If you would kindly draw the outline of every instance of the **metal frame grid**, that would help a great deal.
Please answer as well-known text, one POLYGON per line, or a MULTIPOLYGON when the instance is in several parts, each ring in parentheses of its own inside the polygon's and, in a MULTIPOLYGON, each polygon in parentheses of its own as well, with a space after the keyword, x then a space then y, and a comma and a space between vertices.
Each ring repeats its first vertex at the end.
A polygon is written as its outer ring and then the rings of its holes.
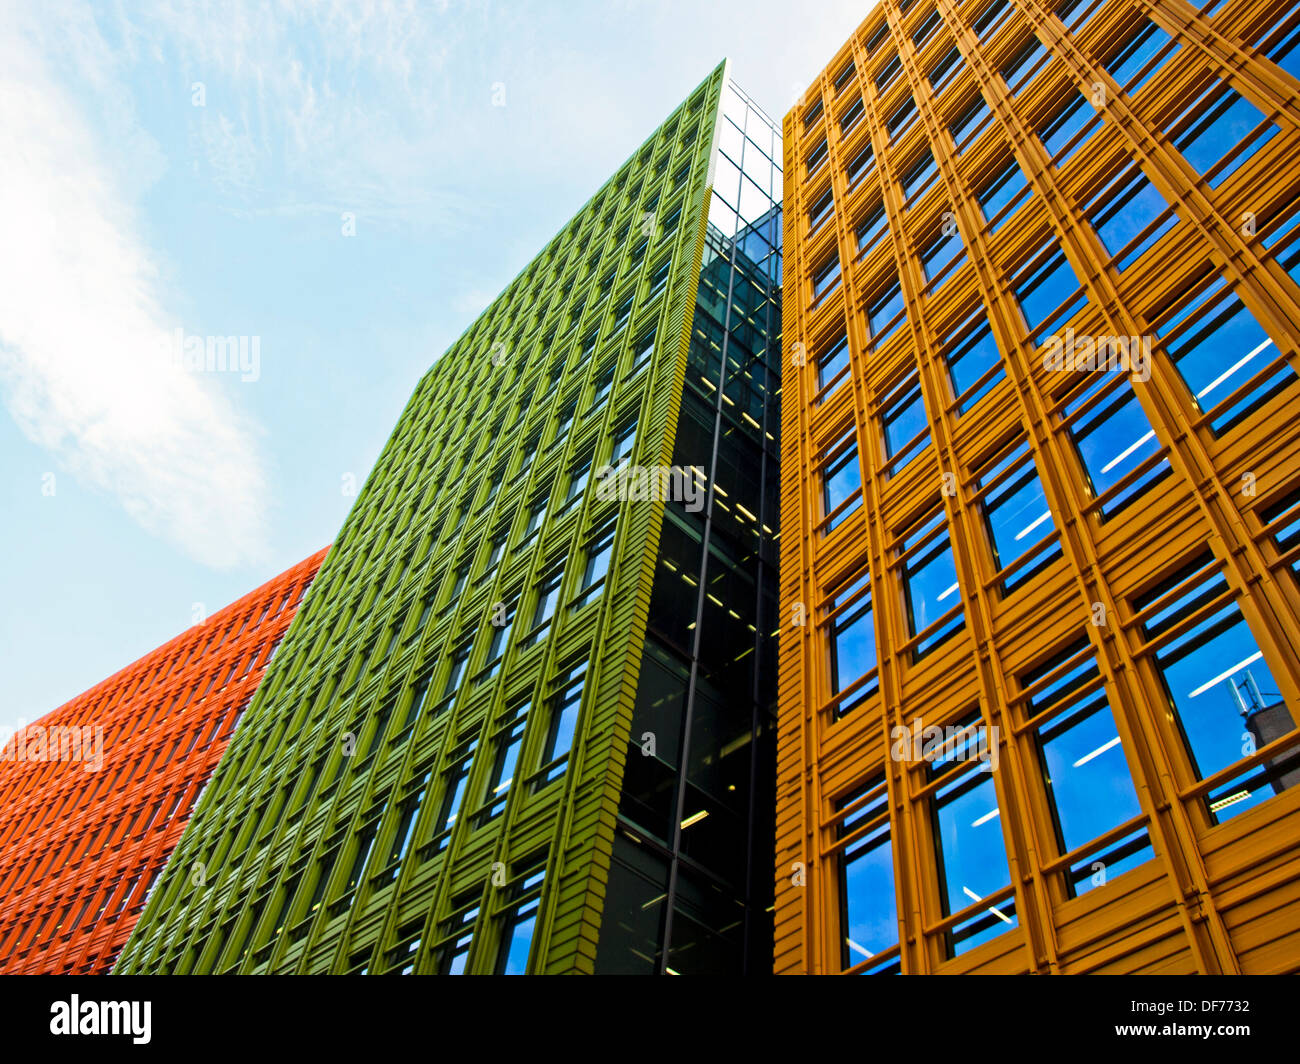
POLYGON ((663 506, 600 500, 587 474, 609 457, 623 427, 635 420, 634 461, 666 465, 672 451, 705 225, 709 163, 725 69, 720 65, 425 375, 358 498, 297 626, 116 968, 123 972, 345 972, 518 970, 517 943, 531 944, 526 968, 540 973, 592 970, 663 506), (603 585, 581 588, 589 550, 613 522, 615 541, 603 585), (513 756, 508 788, 492 771, 513 756), (570 726, 569 752, 552 755, 570 726))
POLYGON ((596 965, 597 974, 760 974, 770 970, 772 947, 771 886, 767 871, 773 843, 779 412, 781 344, 780 275, 780 134, 775 124, 731 81, 725 90, 706 235, 673 459, 675 467, 698 469, 699 510, 673 499, 666 508, 646 629, 646 652, 639 681, 596 965))
POLYGON ((783 413, 781 655, 776 876, 778 972, 1280 972, 1300 967, 1300 794, 1293 788, 1217 825, 1206 796, 1247 770, 1273 764, 1300 740, 1294 727, 1228 768, 1199 780, 1152 660, 1173 636, 1149 637, 1144 626, 1158 607, 1142 600, 1205 550, 1247 624, 1294 720, 1300 705, 1300 596, 1294 576, 1296 548, 1284 539, 1300 480, 1298 231, 1300 84, 1275 61, 1300 22, 1294 3, 1213 0, 1201 9, 1170 0, 1102 0, 1071 3, 915 0, 878 4, 784 120, 787 227, 784 337, 794 365, 783 413), (1142 809, 1139 817, 1072 853, 1059 852, 1034 747, 1033 691, 1016 680, 1082 638, 1095 659, 1142 809), (1002 735, 995 791, 1011 880, 1005 890, 949 913, 937 880, 933 783, 925 769, 889 756, 891 728, 965 721, 969 712, 1002 735), (1089 375, 1051 372, 1043 363, 1044 341, 1070 326, 1076 334, 1156 337, 1149 381, 1131 384, 1156 441, 1155 451, 1118 485, 1095 493, 1072 440, 1089 375), (1170 356, 1170 324, 1206 285, 1221 278, 1276 346, 1228 385, 1235 399, 1276 383, 1271 396, 1233 424, 1200 409, 1170 356), (886 829, 893 866, 898 946, 846 965, 837 867, 845 847, 886 829), (1015 446, 1034 461, 1054 530, 1016 566, 1000 567, 984 515, 993 486, 986 474, 1015 446), (961 602, 943 620, 962 630, 926 655, 909 628, 901 573, 916 558, 915 523, 936 513, 950 540, 961 602), (1235 156, 1213 167, 1178 150, 1213 78, 1232 86, 1273 129, 1267 137, 1243 133, 1235 156), (869 572, 877 667, 848 689, 831 692, 827 628, 845 615, 843 596, 869 572), (1114 255, 1097 233, 1099 191, 1135 162, 1169 208, 1114 255), (1031 326, 1019 303, 1025 264, 1059 249, 1086 296, 1031 326), (1155 856, 1097 889, 1072 897, 1066 874, 1119 837, 1144 828, 1155 856), (963 400, 954 388, 945 353, 967 336, 972 311, 985 313, 1000 357, 963 400), (914 383, 923 398, 928 437, 893 451, 882 425, 900 388, 914 383), (1172 38, 1119 85, 1109 71, 1143 17, 1172 38), (1014 906, 1015 928, 952 957, 953 929, 998 906, 1014 906), (819 496, 823 469, 855 448, 860 485, 828 515, 819 496), (1051 152, 1039 132, 1077 91, 1097 113, 1051 152), (817 358, 847 328, 849 368, 819 383, 817 358), (1012 159, 1025 176, 1025 189, 1003 207, 989 190, 1012 159), (1139 505, 1110 516, 1107 505, 1167 464, 1139 505), (946 267, 930 251, 954 232, 962 247, 946 267), (895 276, 902 290, 894 305, 877 297, 895 276), (882 232, 859 251, 857 230, 882 232), (1036 569, 1013 594, 1003 584, 1036 569), (870 225, 878 201, 886 229, 870 225))
MULTIPOLYGON (((290 624, 327 551, 323 549, 18 733, 7 746, 0 771, 0 969, 13 974, 101 974, 109 971, 142 910, 156 876, 164 865, 290 624), (83 756, 47 760, 51 728, 102 728, 97 769, 83 756), (40 760, 24 759, 37 738, 36 727, 47 751, 40 760)), ((60 741, 61 754, 74 752, 73 744, 60 741)))

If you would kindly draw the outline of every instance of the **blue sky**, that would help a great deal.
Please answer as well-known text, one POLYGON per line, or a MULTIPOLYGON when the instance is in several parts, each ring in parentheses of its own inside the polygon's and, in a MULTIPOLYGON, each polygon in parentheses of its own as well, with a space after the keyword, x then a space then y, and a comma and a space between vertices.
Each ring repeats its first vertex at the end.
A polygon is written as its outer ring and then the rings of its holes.
POLYGON ((420 375, 652 130, 725 55, 739 84, 779 122, 795 97, 873 6, 826 1, 796 18, 789 0, 526 3, 14 3, 0 9, 0 188, 7 215, 0 267, 0 646, 6 680, 0 702, 0 732, 46 713, 182 631, 200 608, 213 612, 330 541, 348 513, 347 474, 362 483, 420 375), (188 372, 167 357, 164 339, 246 336, 249 372, 188 372))

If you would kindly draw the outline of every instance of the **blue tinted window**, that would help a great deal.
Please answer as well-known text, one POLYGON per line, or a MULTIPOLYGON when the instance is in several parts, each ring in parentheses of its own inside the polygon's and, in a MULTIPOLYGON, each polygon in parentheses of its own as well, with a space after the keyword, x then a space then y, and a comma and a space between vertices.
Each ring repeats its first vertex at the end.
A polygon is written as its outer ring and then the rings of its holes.
MULTIPOLYGON (((1094 498, 1105 493, 1160 449, 1160 443, 1130 385, 1126 382, 1116 386, 1104 400, 1094 405, 1071 422, 1070 435, 1083 463, 1094 498)), ((1157 465, 1128 486, 1101 509, 1103 520, 1121 510, 1169 472, 1168 459, 1162 459, 1157 465)), ((1097 383, 1067 405, 1064 416, 1071 418, 1111 382, 1106 376, 1100 374, 1097 383)))
MULTIPOLYGON (((1190 590, 1181 590, 1172 602, 1164 604, 1143 626, 1145 637, 1151 640, 1196 616, 1196 622, 1155 653, 1154 659, 1187 746, 1196 779, 1204 779, 1240 761, 1263 736, 1277 737, 1294 730, 1294 720, 1253 636, 1234 601, 1214 608, 1209 604, 1228 588, 1221 572, 1192 578, 1190 590)), ((1206 798, 1210 816, 1221 821, 1247 810, 1283 788, 1267 764, 1212 791, 1206 798)), ((1176 577, 1135 604, 1140 609, 1179 583, 1176 577)))
MULTIPOLYGON (((857 580, 842 593, 837 594, 831 608, 838 608, 842 602, 852 601, 852 605, 832 620, 830 631, 831 668, 831 692, 837 694, 877 668, 877 655, 869 574, 857 580)), ((844 714, 878 689, 877 683, 873 681, 853 696, 853 704, 838 706, 838 716, 844 714)))
POLYGON ((813 275, 813 290, 815 299, 819 299, 837 286, 840 278, 840 263, 837 254, 833 254, 832 258, 822 265, 813 275))
POLYGON ((922 249, 921 256, 925 276, 928 282, 934 282, 939 278, 933 290, 938 290, 946 280, 954 276, 956 271, 949 268, 958 258, 965 256, 960 234, 955 225, 948 224, 922 249))
POLYGON ((1283 35, 1273 47, 1268 50, 1267 54, 1269 58, 1292 76, 1300 79, 1300 23, 1298 23, 1283 35))
MULTIPOLYGON (((917 374, 913 374, 883 402, 881 416, 884 433, 886 456, 892 459, 921 436, 928 442, 929 424, 917 374)), ((909 449, 907 457, 909 461, 923 450, 924 444, 909 449)), ((898 471, 891 467, 891 472, 898 471)))
MULTIPOLYGON (((844 970, 869 960, 897 944, 899 931, 896 909, 890 826, 888 815, 888 794, 883 777, 878 777, 835 804, 837 811, 861 802, 839 827, 840 838, 871 825, 861 836, 843 850, 839 864, 842 939, 841 963, 844 970)), ((898 971, 897 959, 883 971, 898 971)))
POLYGON ((874 345, 878 346, 902 324, 903 320, 904 301, 901 286, 895 281, 877 294, 868 304, 868 317, 874 345))
POLYGON ((1033 78, 1028 78, 1023 85, 1017 83, 1048 53, 1036 36, 1031 38, 1024 47, 1002 68, 1001 73, 1008 86, 1018 93, 1022 89, 1032 82, 1033 78))
POLYGON ((983 124, 991 113, 987 104, 982 96, 977 96, 973 103, 964 111, 948 126, 956 146, 961 146, 964 140, 983 124))
POLYGON ((1140 81, 1132 85, 1128 84, 1159 50, 1170 42, 1168 33, 1144 18, 1143 25, 1132 34, 1121 48, 1111 56, 1106 65, 1114 80, 1130 94, 1136 94, 1163 64, 1178 51, 1176 45, 1158 65, 1154 66, 1144 74, 1140 81))
POLYGON ((917 112, 914 100, 910 95, 903 103, 892 112, 886 122, 886 127, 891 139, 895 138, 907 128, 915 117, 917 112))
POLYGON ((902 541, 903 552, 924 543, 903 565, 903 579, 910 636, 928 635, 915 647, 914 656, 919 657, 962 629, 965 619, 961 612, 941 626, 936 624, 944 614, 961 604, 962 600, 944 514, 942 508, 916 526, 902 541))
POLYGON ((937 166, 932 155, 928 150, 921 159, 905 173, 902 180, 904 195, 910 202, 937 174, 937 166))
MULTIPOLYGON (((1035 729, 1043 779, 1056 830, 1059 851, 1064 854, 1080 848, 1142 812, 1104 689, 1097 683, 1099 672, 1086 640, 1082 640, 1041 667, 1019 678, 1024 689, 1053 676, 1027 703, 1027 713, 1035 717, 1056 710, 1055 715, 1035 729)), ((1068 882, 1072 894, 1081 893, 1153 857, 1147 831, 1141 828, 1078 861, 1069 871, 1068 882), (1100 880, 1094 862, 1102 864, 1100 880)))
POLYGON ((1058 251, 1036 262, 1017 277, 1013 290, 1030 331, 1035 330, 1069 300, 1071 305, 1082 302, 1078 297, 1080 285, 1077 278, 1064 254, 1058 251))
MULTIPOLYGON (((982 508, 990 538, 996 567, 1000 570, 1010 566, 1055 531, 1054 522, 1027 444, 1023 442, 981 475, 976 482, 979 490, 997 481, 996 485, 983 497, 982 508)), ((1008 594, 1060 554, 1059 545, 1037 555, 1034 565, 1004 580, 1002 589, 1008 594)))
POLYGON ((826 351, 819 355, 817 361, 818 383, 819 389, 824 388, 850 365, 850 358, 847 335, 841 335, 826 351))
MULTIPOLYGON (((1220 94, 1213 87, 1200 97, 1182 116, 1194 116, 1190 125, 1173 138, 1174 146, 1197 172, 1203 175, 1237 147, 1250 141, 1250 135, 1265 117, 1248 101, 1230 88, 1220 94)), ((1210 187, 1216 187, 1277 132, 1277 127, 1269 123, 1259 140, 1252 143, 1249 151, 1243 151, 1209 181, 1210 187)))
POLYGON ((977 195, 984 217, 992 223, 990 232, 996 232, 1015 212, 1010 210, 1000 219, 994 221, 995 217, 1028 187, 1026 179, 1018 164, 1013 160, 978 191, 977 195))
POLYGON ((947 52, 936 64, 929 74, 928 79, 936 93, 962 69, 964 62, 958 50, 954 47, 947 52))
POLYGON ((1013 9, 1008 0, 993 0, 975 20, 973 24, 974 31, 980 38, 985 39, 991 36, 1010 14, 1013 9))
MULTIPOLYGON (((936 856, 941 875, 943 910, 946 915, 961 911, 1011 884, 993 775, 988 769, 990 762, 970 756, 971 747, 987 749, 986 727, 976 720, 968 722, 968 737, 951 748, 957 757, 932 764, 932 776, 948 778, 932 797, 936 835, 936 856)), ((948 945, 950 955, 958 955, 1015 927, 1014 896, 1004 902, 988 906, 950 932, 948 945)))
MULTIPOLYGON (((1038 134, 1049 154, 1054 157, 1072 140, 1096 114, 1086 99, 1076 92, 1070 100, 1048 120, 1046 124, 1038 130, 1038 134)), ((1079 141, 1067 154, 1056 160, 1055 166, 1062 167, 1083 142, 1079 141)))
MULTIPOLYGON (((1110 256, 1116 256, 1148 228, 1169 208, 1163 197, 1141 170, 1134 164, 1109 183, 1084 210, 1110 256)), ((1116 264, 1117 270, 1124 271, 1178 222, 1177 215, 1170 213, 1129 250, 1116 264)))
POLYGON ((871 210, 861 224, 857 227, 856 235, 859 251, 865 255, 884 234, 887 230, 887 216, 882 204, 871 210))
MULTIPOLYGON (((861 480, 856 441, 844 450, 838 452, 824 464, 822 475, 824 514, 829 515, 861 489, 861 480)), ((828 531, 834 529, 851 513, 858 507, 852 507, 835 517, 827 526, 828 531)), ((852 437, 852 430, 834 446, 842 444, 844 439, 852 437)))
POLYGON ((1002 364, 1000 353, 990 329, 985 312, 981 306, 948 335, 945 341, 944 357, 958 404, 959 413, 965 413, 1005 375, 1000 369, 1002 364), (990 373, 997 366, 1000 372, 990 373))
POLYGON ((1228 396, 1278 353, 1269 336, 1235 293, 1219 280, 1198 296, 1172 320, 1157 328, 1158 335, 1171 337, 1166 344, 1167 353, 1202 411, 1215 411, 1217 415, 1210 427, 1217 433, 1225 432, 1294 381, 1294 374, 1285 363, 1275 373, 1235 403, 1220 410, 1228 396))

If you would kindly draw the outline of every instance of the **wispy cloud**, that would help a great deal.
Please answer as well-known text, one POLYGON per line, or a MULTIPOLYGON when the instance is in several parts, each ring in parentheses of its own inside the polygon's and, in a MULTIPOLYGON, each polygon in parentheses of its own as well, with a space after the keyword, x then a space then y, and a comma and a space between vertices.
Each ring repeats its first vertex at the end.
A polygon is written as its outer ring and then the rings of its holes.
MULTIPOLYGON (((0 256, 0 376, 6 405, 26 435, 55 454, 62 466, 86 483, 115 495, 135 520, 204 563, 223 567, 261 556, 267 491, 253 427, 209 381, 186 373, 158 355, 158 338, 180 325, 160 303, 158 265, 137 232, 131 200, 101 152, 101 141, 56 74, 35 28, 12 7, 0 20, 0 202, 10 204, 0 256)), ((80 77, 111 86, 110 62, 92 23, 69 14, 67 41, 83 64, 80 77)), ((112 109, 122 129, 132 130, 130 113, 112 109)))

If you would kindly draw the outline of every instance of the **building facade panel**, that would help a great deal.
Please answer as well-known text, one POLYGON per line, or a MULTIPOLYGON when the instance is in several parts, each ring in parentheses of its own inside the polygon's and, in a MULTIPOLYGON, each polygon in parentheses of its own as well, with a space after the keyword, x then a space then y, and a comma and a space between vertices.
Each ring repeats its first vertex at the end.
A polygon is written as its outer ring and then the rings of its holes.
POLYGON ((1295 4, 917 1, 877 5, 784 121, 788 270, 784 330, 793 386, 783 407, 781 668, 777 864, 777 971, 1291 971, 1286 921, 1266 916, 1293 907, 1300 864, 1283 854, 1300 816, 1292 780, 1300 670, 1293 531, 1300 464, 1296 377, 1300 313, 1300 178, 1288 160, 1300 145, 1295 4))
POLYGON ((322 550, 58 709, 16 732, 0 756, 0 932, 0 971, 33 974, 101 974, 109 971, 141 912, 159 872, 165 865, 326 554, 322 550))

